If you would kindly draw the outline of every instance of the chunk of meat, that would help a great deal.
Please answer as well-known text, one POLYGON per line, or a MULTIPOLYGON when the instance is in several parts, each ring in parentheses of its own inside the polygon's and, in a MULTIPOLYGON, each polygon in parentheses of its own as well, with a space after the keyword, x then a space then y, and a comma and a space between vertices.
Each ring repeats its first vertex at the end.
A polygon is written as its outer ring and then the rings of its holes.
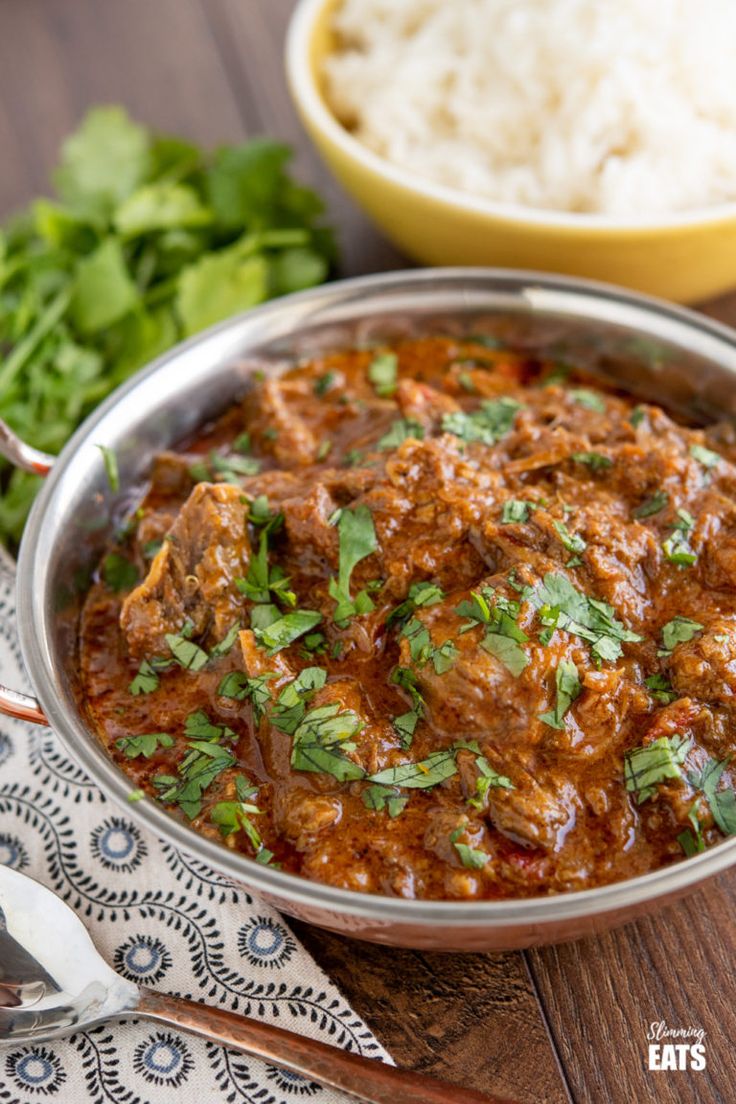
POLYGON ((386 478, 360 499, 371 510, 381 548, 388 593, 403 598, 412 580, 434 577, 444 586, 462 586, 465 580, 477 579, 484 569, 484 562, 471 542, 472 531, 494 501, 499 478, 495 472, 481 469, 462 454, 461 443, 449 435, 439 438, 420 441, 406 440, 386 464, 386 478))
POLYGON ((440 424, 443 415, 459 411, 462 407, 449 395, 439 391, 430 385, 409 379, 401 379, 398 384, 396 392, 396 401, 403 417, 417 422, 423 426, 428 432, 440 424))
POLYGON ((488 810, 491 821, 498 830, 525 844, 540 847, 546 851, 555 851, 560 848, 568 832, 574 827, 576 818, 576 794, 575 787, 561 778, 558 785, 541 784, 528 772, 520 776, 514 775, 514 790, 492 787, 488 792, 488 810))
POLYGON ((151 484, 153 492, 165 496, 178 495, 183 497, 188 494, 194 482, 190 469, 192 464, 199 458, 195 456, 189 456, 171 451, 163 451, 154 457, 151 473, 151 484))
POLYGON ((331 794, 316 794, 303 788, 294 788, 281 793, 274 806, 274 814, 276 827, 297 850, 303 851, 313 842, 316 835, 339 822, 342 815, 342 803, 339 796, 331 794))
POLYGON ((243 601, 234 581, 248 570, 249 544, 246 528, 246 511, 240 488, 227 484, 199 483, 192 491, 152 563, 147 577, 126 599, 122 607, 120 623, 131 653, 135 658, 168 653, 165 634, 178 632, 187 619, 193 623, 193 637, 200 638, 207 636, 218 642, 241 613, 243 601))
POLYGON ((479 737, 496 738, 502 745, 537 742, 541 737, 541 726, 537 716, 547 708, 547 692, 545 687, 553 678, 556 661, 556 649, 526 645, 529 665, 517 676, 498 658, 482 647, 483 630, 479 628, 460 633, 467 620, 456 613, 457 604, 470 597, 467 592, 456 592, 439 603, 417 611, 414 618, 429 631, 432 647, 437 649, 450 640, 454 647, 453 658, 449 667, 438 673, 432 660, 423 661, 412 658, 412 641, 403 634, 400 641, 401 664, 414 670, 419 688, 426 702, 433 726, 450 740, 479 737))
POLYGON ((689 641, 678 644, 675 648, 669 662, 672 685, 680 695, 711 702, 732 704, 736 699, 736 617, 721 617, 714 620, 699 634, 689 641))
POLYGON ((302 564, 308 570, 326 563, 335 571, 338 565, 338 533, 335 526, 328 523, 338 507, 337 503, 322 483, 316 483, 305 497, 287 499, 281 505, 288 538, 300 551, 302 564))
POLYGON ((294 381, 269 379, 262 383, 245 401, 246 414, 252 421, 254 432, 263 447, 269 449, 279 464, 287 469, 311 464, 315 462, 319 445, 318 439, 306 422, 296 411, 304 402, 309 393, 308 386, 304 381, 294 381))

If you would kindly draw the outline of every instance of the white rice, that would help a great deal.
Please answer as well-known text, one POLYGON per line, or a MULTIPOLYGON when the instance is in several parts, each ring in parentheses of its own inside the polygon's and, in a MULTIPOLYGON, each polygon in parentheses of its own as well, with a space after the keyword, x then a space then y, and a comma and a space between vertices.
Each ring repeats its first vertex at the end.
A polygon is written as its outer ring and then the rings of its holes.
POLYGON ((365 145, 390 161, 428 179, 488 199, 530 207, 621 216, 678 211, 736 199, 736 3, 732 0, 344 0, 333 21, 340 47, 326 62, 327 95, 334 111, 365 145))

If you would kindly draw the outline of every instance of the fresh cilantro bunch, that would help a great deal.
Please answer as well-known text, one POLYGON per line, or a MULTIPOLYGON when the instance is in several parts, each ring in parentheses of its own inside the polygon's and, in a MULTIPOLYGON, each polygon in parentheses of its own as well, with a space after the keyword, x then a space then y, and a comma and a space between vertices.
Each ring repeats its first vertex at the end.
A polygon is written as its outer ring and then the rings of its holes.
MULTIPOLYGON (((122 380, 179 340, 234 313, 278 295, 312 286, 324 280, 336 255, 332 233, 319 222, 324 205, 314 192, 295 183, 287 171, 290 148, 265 138, 218 150, 211 155, 178 138, 156 135, 130 119, 120 107, 95 108, 63 146, 60 164, 54 176, 57 199, 40 199, 0 233, 0 415, 31 444, 53 453, 59 450, 81 419, 122 380)), ((15 544, 40 481, 35 476, 11 471, 4 461, 0 467, 0 539, 15 544)))

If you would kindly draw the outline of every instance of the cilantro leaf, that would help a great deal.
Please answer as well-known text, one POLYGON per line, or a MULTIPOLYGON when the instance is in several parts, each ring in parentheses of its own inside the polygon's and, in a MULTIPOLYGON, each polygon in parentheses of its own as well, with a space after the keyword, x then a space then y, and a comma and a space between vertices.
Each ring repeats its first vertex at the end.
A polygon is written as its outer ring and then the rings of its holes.
POLYGON ((678 615, 663 626, 661 631, 664 649, 668 654, 678 643, 689 642, 699 631, 703 630, 703 625, 686 617, 678 615))
POLYGON ((217 689, 218 695, 239 701, 250 700, 255 720, 260 720, 266 705, 270 700, 271 696, 267 683, 277 677, 276 672, 266 672, 262 675, 250 678, 240 671, 234 671, 226 675, 221 681, 217 689))
POLYGON ((268 654, 272 655, 291 644, 301 636, 315 628, 322 620, 322 616, 318 611, 302 610, 295 610, 275 619, 267 626, 254 628, 257 642, 268 650, 268 654))
POLYGON ((717 789, 724 771, 729 764, 730 760, 717 761, 709 758, 699 777, 690 777, 689 781, 703 791, 710 807, 714 819, 718 828, 724 835, 728 836, 736 834, 736 794, 731 786, 725 789, 717 789))
POLYGON ((130 590, 138 582, 138 573, 134 564, 125 557, 117 553, 108 553, 102 561, 102 575, 106 585, 115 592, 130 590))
POLYGON ((649 517, 659 512, 666 507, 669 501, 669 497, 667 493, 663 491, 657 491, 641 503, 640 506, 633 510, 632 517, 639 519, 649 517))
POLYGON ((551 727, 561 730, 565 727, 563 718, 567 711, 582 691, 582 685, 580 681, 576 665, 570 660, 564 659, 559 662, 555 674, 555 682, 557 695, 554 709, 541 715, 539 719, 551 727))
POLYGON ((128 758, 136 758, 142 756, 147 759, 151 758, 159 748, 171 748, 174 744, 174 738, 168 733, 149 733, 137 736, 124 737, 115 741, 115 746, 128 758))
POLYGON ((423 426, 414 419, 398 419, 393 422, 389 431, 379 439, 376 447, 381 450, 390 450, 398 448, 405 440, 412 438, 422 440, 425 435, 423 426))
POLYGON ((435 752, 424 759, 416 762, 409 762, 385 769, 369 776, 368 781, 385 785, 424 789, 430 788, 451 777, 457 772, 455 758, 457 749, 455 747, 435 752))
POLYGON ((625 628, 615 615, 613 608, 606 603, 589 597, 576 589, 565 576, 559 573, 547 573, 541 583, 530 589, 527 596, 538 611, 542 623, 552 629, 557 628, 574 634, 590 643, 593 656, 600 660, 614 661, 622 654, 621 643, 641 641, 639 634, 625 628))
POLYGON ((152 665, 149 660, 145 659, 140 664, 138 672, 129 685, 129 692, 134 696, 151 693, 158 689, 160 682, 159 675, 152 665))
POLYGON ((511 430, 517 413, 521 408, 521 404, 515 400, 505 396, 498 399, 484 401, 478 409, 470 413, 464 412, 455 412, 443 415, 442 428, 444 432, 451 433, 467 442, 480 442, 492 446, 511 430))
POLYGON ((689 448, 690 455, 702 465, 706 470, 711 470, 719 464, 723 458, 718 453, 699 444, 694 444, 689 448))
POLYGON ((114 450, 104 445, 96 445, 102 455, 107 478, 110 489, 114 494, 120 490, 120 482, 117 458, 114 450))
POLYGON ((521 500, 512 498, 506 500, 503 505, 501 519, 501 524, 524 523, 528 520, 530 511, 537 507, 537 503, 526 500, 521 500))
POLYGON ((606 406, 604 398, 599 393, 587 388, 570 388, 567 393, 574 402, 588 410, 602 414, 606 412, 606 406))
POLYGON ((366 808, 378 811, 387 811, 390 818, 394 818, 402 812, 409 798, 407 794, 403 796, 397 788, 374 783, 363 790, 361 797, 366 808))
POLYGON ((681 767, 693 742, 684 737, 676 735, 670 738, 663 736, 648 744, 632 749, 626 753, 624 774, 627 791, 635 795, 639 805, 656 794, 656 786, 669 779, 678 779, 682 778, 681 767))
POLYGON ((602 471, 608 469, 613 466, 613 461, 608 457, 598 452, 592 451, 571 453, 571 459, 576 462, 586 465, 594 472, 602 471))
POLYGON ((463 866, 472 869, 482 869, 490 859, 490 855, 486 852, 475 849, 466 844, 459 842, 459 838, 465 830, 465 826, 460 826, 451 833, 450 839, 460 859, 463 866))
POLYGON ((331 579, 329 585, 329 593, 337 602, 333 620, 338 624, 344 622, 358 612, 369 612, 373 607, 373 603, 364 591, 360 602, 361 610, 357 605, 357 599, 351 598, 350 585, 351 575, 357 564, 377 550, 378 544, 372 514, 365 505, 360 505, 352 509, 341 509, 337 523, 339 538, 339 572, 338 579, 331 579))
POLYGON ((365 777, 364 769, 344 753, 355 749, 353 738, 363 728, 363 721, 354 711, 342 708, 338 702, 310 709, 294 732, 291 759, 292 766, 297 770, 328 773, 340 781, 356 780, 365 777))
POLYGON ((373 385, 377 395, 384 398, 390 397, 395 393, 397 385, 398 357, 394 352, 384 352, 375 357, 368 368, 368 378, 373 385))
POLYGON ((185 669, 196 671, 201 670, 207 663, 209 657, 204 650, 181 634, 165 634, 165 640, 176 662, 185 669))

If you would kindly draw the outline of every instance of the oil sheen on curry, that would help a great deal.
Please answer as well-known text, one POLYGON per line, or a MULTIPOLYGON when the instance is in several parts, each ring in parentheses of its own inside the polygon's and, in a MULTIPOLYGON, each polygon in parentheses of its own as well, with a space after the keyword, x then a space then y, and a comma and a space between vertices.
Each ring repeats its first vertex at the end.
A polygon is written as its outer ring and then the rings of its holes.
POLYGON ((656 406, 642 405, 484 337, 463 340, 436 337, 332 353, 271 379, 256 376, 244 400, 180 450, 155 457, 145 496, 102 561, 81 618, 81 663, 88 709, 106 749, 131 779, 132 798, 146 793, 202 833, 251 858, 334 886, 408 898, 465 899, 521 897, 582 889, 634 876, 696 853, 736 831, 736 804, 730 760, 736 747, 736 480, 727 431, 682 428, 656 406))

